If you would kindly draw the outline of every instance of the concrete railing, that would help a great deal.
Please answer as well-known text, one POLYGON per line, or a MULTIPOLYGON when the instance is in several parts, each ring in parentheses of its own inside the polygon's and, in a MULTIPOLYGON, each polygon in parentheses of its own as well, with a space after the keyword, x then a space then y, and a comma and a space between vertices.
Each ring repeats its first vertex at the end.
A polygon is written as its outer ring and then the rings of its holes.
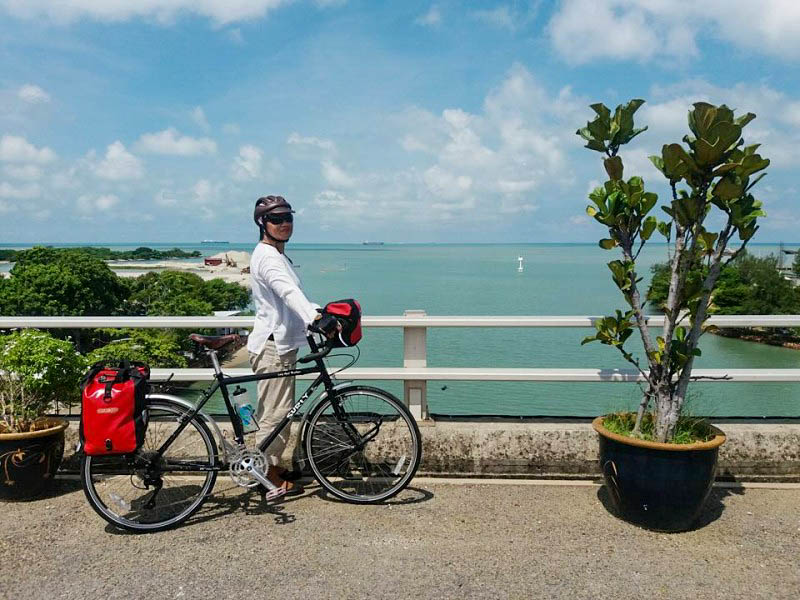
MULTIPOLYGON (((420 310, 409 310, 402 316, 386 316, 364 317, 361 324, 365 327, 401 327, 404 332, 403 367, 350 368, 341 372, 341 378, 364 380, 401 380, 404 385, 404 399, 418 421, 428 419, 427 382, 435 380, 526 381, 553 382, 634 382, 643 380, 643 375, 634 369, 572 368, 431 368, 427 366, 427 329, 433 327, 504 327, 509 328, 532 327, 558 327, 591 328, 599 317, 587 316, 431 316, 420 310)), ((75 329, 108 327, 123 328, 218 328, 251 329, 254 317, 235 317, 0 317, 0 329, 21 328, 66 328, 75 329)), ((800 369, 693 369, 693 376, 716 382, 800 382, 800 369)), ((763 327, 800 327, 800 315, 713 316, 708 322, 721 328, 763 327)), ((171 376, 173 381, 200 381, 213 379, 213 371, 209 369, 153 369, 152 380, 162 381, 171 376)), ((647 322, 654 327, 663 326, 664 316, 651 316, 647 322)), ((226 373, 233 376, 251 374, 250 369, 227 369, 226 373)))

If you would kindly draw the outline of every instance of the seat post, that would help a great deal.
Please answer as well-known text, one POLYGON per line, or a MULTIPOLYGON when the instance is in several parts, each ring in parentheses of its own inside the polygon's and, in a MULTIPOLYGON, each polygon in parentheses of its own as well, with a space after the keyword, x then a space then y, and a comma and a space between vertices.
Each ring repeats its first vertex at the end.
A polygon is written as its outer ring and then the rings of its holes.
POLYGON ((222 372, 220 364, 218 358, 216 350, 210 349, 209 348, 208 353, 211 359, 212 365, 214 369, 216 375, 219 376, 222 372))

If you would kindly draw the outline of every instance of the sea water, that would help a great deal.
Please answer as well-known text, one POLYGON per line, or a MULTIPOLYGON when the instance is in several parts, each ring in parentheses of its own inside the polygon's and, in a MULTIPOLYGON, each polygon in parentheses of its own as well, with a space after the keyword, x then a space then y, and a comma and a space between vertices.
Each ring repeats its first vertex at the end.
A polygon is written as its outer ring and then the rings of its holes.
MULTIPOLYGON (((422 309, 429 315, 604 315, 626 307, 604 264, 620 256, 617 251, 604 251, 594 244, 436 244, 334 245, 288 244, 286 252, 294 263, 308 297, 319 304, 346 297, 358 298, 365 316, 402 315, 406 309, 422 309), (523 257, 524 271, 518 271, 518 257, 523 257)), ((595 342, 581 347, 581 340, 595 331, 591 328, 467 328, 429 328, 427 335, 427 358, 429 367, 565 368, 632 368, 615 349, 595 342)), ((487 382, 429 381, 428 390, 429 409, 434 414, 531 416, 535 415, 588 416, 635 406, 642 393, 637 383, 487 382)), ((800 384, 697 382, 690 386, 689 410, 695 414, 718 416, 800 416, 800 384)), ((708 334, 701 339, 702 356, 695 360, 695 368, 800 368, 800 352, 708 334)), ((402 367, 403 341, 401 328, 365 328, 357 367, 402 367)), ((120 250, 145 245, 155 248, 199 249, 206 256, 229 250, 252 251, 254 243, 217 245, 179 244, 108 245, 120 250)), ((666 260, 668 248, 663 244, 649 244, 638 260, 642 291, 647 289, 652 264, 666 260)), ((779 252, 778 245, 751 245, 748 251, 759 256, 779 252)), ((370 382, 402 395, 401 382, 370 382)), ((637 332, 629 340, 631 350, 642 356, 637 332)), ((342 356, 330 359, 330 366, 347 364, 349 358, 342 356)), ((309 382, 297 380, 298 397, 309 382)), ((218 398, 209 408, 222 408, 218 398)))

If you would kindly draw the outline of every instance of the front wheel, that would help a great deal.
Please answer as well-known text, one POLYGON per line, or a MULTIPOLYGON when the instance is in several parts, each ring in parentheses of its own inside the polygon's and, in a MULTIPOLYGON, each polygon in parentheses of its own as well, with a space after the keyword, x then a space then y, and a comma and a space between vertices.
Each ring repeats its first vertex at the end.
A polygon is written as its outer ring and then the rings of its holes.
POLYGON ((351 503, 376 503, 391 498, 406 487, 416 472, 421 459, 421 442, 419 430, 413 417, 399 399, 380 389, 363 386, 353 386, 339 390, 319 403, 310 413, 304 432, 303 445, 309 465, 320 484, 334 496, 351 503))

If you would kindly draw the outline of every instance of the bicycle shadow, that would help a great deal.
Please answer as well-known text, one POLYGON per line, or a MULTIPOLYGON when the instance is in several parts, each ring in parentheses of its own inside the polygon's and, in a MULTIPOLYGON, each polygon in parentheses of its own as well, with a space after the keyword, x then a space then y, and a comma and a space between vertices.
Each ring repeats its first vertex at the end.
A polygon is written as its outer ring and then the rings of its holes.
MULTIPOLYGON (((433 499, 434 495, 431 491, 410 485, 396 496, 387 500, 369 504, 380 506, 393 506, 412 505, 426 502, 433 499)), ((323 500, 335 503, 346 504, 353 504, 332 495, 321 486, 317 484, 315 490, 311 493, 323 500)))
MULTIPOLYGON (((243 489, 238 493, 230 493, 231 491, 238 492, 239 488, 233 488, 209 495, 200 509, 185 522, 175 526, 172 530, 196 526, 237 513, 243 513, 247 516, 257 516, 272 515, 275 525, 289 525, 297 522, 297 516, 287 509, 296 502, 312 497, 317 497, 326 501, 346 504, 350 504, 331 495, 314 480, 304 484, 304 492, 295 496, 283 497, 276 503, 265 501, 261 493, 255 489, 243 489)), ((409 485, 398 495, 388 500, 374 504, 380 506, 394 506, 413 505, 433 499, 434 494, 427 490, 409 485)), ((132 532, 119 529, 108 523, 105 528, 106 533, 114 535, 138 535, 151 532, 132 532)), ((80 489, 80 481, 76 486, 80 489)))

